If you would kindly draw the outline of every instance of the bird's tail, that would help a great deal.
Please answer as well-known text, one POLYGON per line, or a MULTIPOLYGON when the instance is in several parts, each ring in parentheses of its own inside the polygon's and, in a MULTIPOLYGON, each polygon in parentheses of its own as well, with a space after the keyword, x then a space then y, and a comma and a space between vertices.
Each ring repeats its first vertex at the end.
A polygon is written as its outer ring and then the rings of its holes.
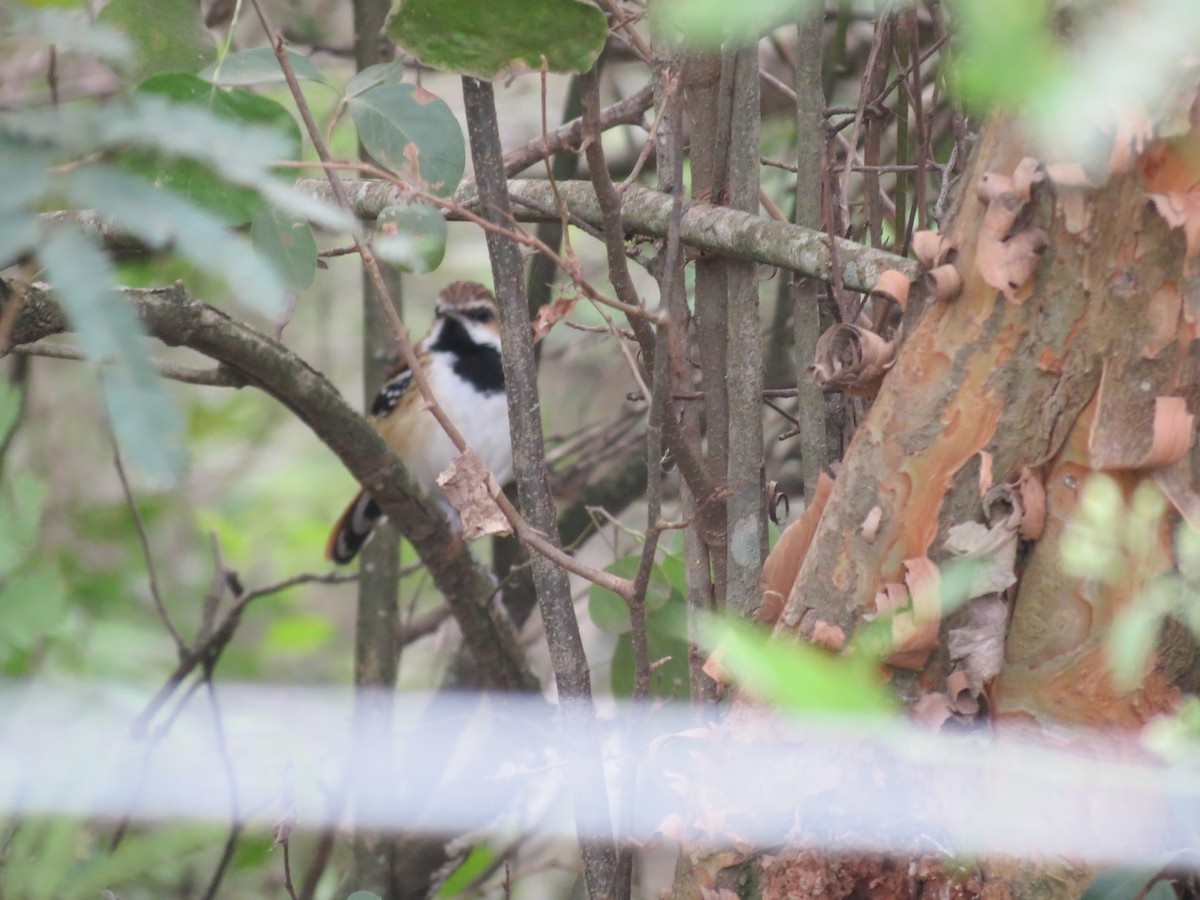
POLYGON ((339 565, 344 565, 352 561, 383 518, 382 511, 372 498, 364 491, 360 491, 343 513, 334 527, 329 538, 326 549, 326 558, 339 565))

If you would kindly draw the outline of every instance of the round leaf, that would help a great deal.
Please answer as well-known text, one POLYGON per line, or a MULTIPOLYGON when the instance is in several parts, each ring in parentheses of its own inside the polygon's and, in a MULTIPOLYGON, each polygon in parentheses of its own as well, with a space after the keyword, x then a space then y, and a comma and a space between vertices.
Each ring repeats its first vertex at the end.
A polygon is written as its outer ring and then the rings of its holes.
POLYGON ((409 273, 427 273, 437 268, 443 260, 448 234, 447 224, 439 210, 427 204, 387 206, 378 217, 378 232, 372 246, 377 256, 409 273))
POLYGON ((214 40, 202 21, 199 4, 191 0, 113 0, 99 13, 98 22, 117 28, 128 36, 136 47, 138 60, 136 71, 140 77, 167 72, 197 72, 215 57, 214 40))
MULTIPOLYGON (((598 585, 592 585, 589 589, 589 614, 594 624, 603 631, 613 634, 623 634, 631 629, 628 605, 620 596, 598 585)), ((652 566, 645 601, 648 620, 654 612, 666 606, 672 595, 671 585, 661 566, 657 564, 652 566)), ((639 555, 631 555, 615 560, 604 571, 632 580, 636 575, 640 562, 639 555)))
POLYGON ((415 183, 427 186, 430 191, 440 196, 451 196, 461 179, 465 167, 466 151, 461 128, 456 118, 444 101, 422 88, 408 84, 380 83, 351 98, 347 102, 363 145, 378 162, 415 183))
MULTIPOLYGON (((274 52, 270 47, 263 47, 230 54, 204 68, 199 74, 200 79, 223 86, 238 86, 286 82, 285 77, 274 52)), ((288 58, 297 79, 329 84, 327 79, 311 60, 291 51, 287 51, 288 58)))
POLYGON ((348 100, 376 86, 383 84, 403 84, 407 69, 402 59, 390 62, 370 66, 358 72, 347 82, 344 92, 344 99, 348 100))
MULTIPOLYGON (((246 187, 229 184, 206 165, 193 160, 158 157, 146 150, 125 155, 123 162, 127 168, 141 173, 152 172, 153 180, 218 215, 231 225, 247 223, 265 209, 266 205, 256 190, 246 187)), ((173 73, 151 77, 138 86, 138 93, 160 96, 179 104, 202 105, 219 118, 275 128, 286 136, 294 156, 299 156, 301 139, 299 129, 291 115, 281 104, 243 89, 223 90, 192 75, 173 73)))
POLYGON ((256 249, 269 260, 280 276, 288 292, 297 293, 312 285, 317 266, 317 249, 312 230, 308 223, 274 210, 268 210, 253 219, 250 231, 251 240, 256 249))
POLYGON ((544 56, 550 72, 584 72, 591 68, 607 40, 608 28, 604 14, 595 6, 575 0, 404 0, 386 28, 390 38, 428 65, 489 80, 515 63, 539 70, 544 56))

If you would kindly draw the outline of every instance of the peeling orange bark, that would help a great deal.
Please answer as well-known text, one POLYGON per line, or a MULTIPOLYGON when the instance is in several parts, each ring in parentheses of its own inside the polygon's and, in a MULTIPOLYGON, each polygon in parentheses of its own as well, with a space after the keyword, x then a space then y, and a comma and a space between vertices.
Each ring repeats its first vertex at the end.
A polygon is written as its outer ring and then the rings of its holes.
MULTIPOLYGON (((1155 573, 1171 566, 1170 528, 1164 518, 1160 559, 1126 583, 1104 587, 1062 574, 1060 543, 1083 487, 1097 469, 1107 469, 1129 494, 1145 479, 1157 479, 1178 509, 1200 518, 1200 499, 1195 490, 1194 414, 1200 404, 1200 346, 1194 342, 1200 310, 1200 290, 1186 271, 1187 243, 1147 199, 1150 192, 1191 190, 1197 180, 1177 142, 1102 186, 1066 187, 1051 179, 1033 187, 1024 214, 995 208, 1014 189, 993 178, 980 194, 967 189, 945 241, 959 250, 954 262, 964 286, 953 302, 928 304, 902 345, 843 461, 842 468, 777 626, 780 631, 808 635, 815 622, 831 623, 851 635, 863 612, 873 608, 876 595, 903 581, 903 561, 927 556, 939 564, 947 557, 942 543, 953 524, 982 519, 977 453, 990 460, 994 483, 1044 482, 1044 525, 1021 532, 1028 556, 1018 584, 1004 670, 988 694, 998 714, 1028 722, 1133 726, 1170 705, 1174 694, 1155 669, 1135 691, 1119 691, 1103 673, 1102 641, 1115 615, 1155 573), (979 270, 980 235, 1001 243, 1011 235, 996 226, 1002 216, 1016 229, 1039 229, 1047 235, 1047 251, 1026 284, 997 287, 979 270), (877 522, 869 542, 859 526, 878 507, 877 522), (1164 468, 1184 452, 1187 459, 1164 468)), ((986 173, 1012 174, 1027 153, 1004 121, 985 130, 966 181, 977 185, 986 173)), ((950 661, 936 649, 919 683, 944 684, 950 661)))

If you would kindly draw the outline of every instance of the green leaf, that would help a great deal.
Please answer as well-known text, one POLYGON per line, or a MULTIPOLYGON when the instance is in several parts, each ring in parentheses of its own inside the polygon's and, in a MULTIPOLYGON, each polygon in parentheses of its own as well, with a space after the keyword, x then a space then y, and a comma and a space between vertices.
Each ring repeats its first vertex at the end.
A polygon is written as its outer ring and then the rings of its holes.
POLYGON ((16 649, 25 649, 32 646, 61 621, 66 599, 66 592, 61 578, 55 569, 43 566, 27 570, 21 570, 4 580, 0 587, 0 643, 16 649))
MULTIPOLYGON (((218 119, 267 127, 276 131, 288 141, 288 147, 281 155, 286 158, 297 158, 300 152, 301 140, 298 127, 288 111, 281 104, 242 89, 228 90, 219 89, 195 76, 173 73, 150 78, 137 87, 140 95, 166 98, 178 105, 201 107, 218 119)), ((240 224, 250 221, 267 207, 254 186, 231 184, 218 174, 207 160, 155 158, 153 154, 139 153, 130 155, 125 161, 126 167, 139 172, 151 171, 155 182, 172 189, 220 216, 230 224, 240 224)))
POLYGON ((976 110, 995 104, 1018 105, 1047 91, 1050 86, 1061 84, 1067 71, 1062 53, 1056 42, 1055 5, 1051 0, 1012 0, 999 4, 986 0, 960 0, 955 4, 963 44, 962 53, 956 54, 953 76, 959 94, 976 110))
POLYGON ((677 32, 685 44, 704 49, 717 49, 726 41, 741 45, 755 43, 762 35, 787 22, 794 22, 801 12, 815 7, 817 0, 740 0, 735 16, 726 0, 658 0, 651 7, 651 15, 655 18, 657 27, 667 32, 677 32))
MULTIPOLYGON (((260 84, 283 83, 286 79, 274 51, 269 47, 261 47, 226 55, 198 72, 198 77, 214 84, 225 86, 239 86, 260 84)), ((309 58, 291 51, 286 51, 291 67, 298 80, 305 80, 328 84, 327 78, 309 58)))
POLYGON ((535 70, 541 69, 543 54, 550 72, 584 72, 591 68, 607 40, 608 28, 604 14, 595 6, 575 0, 404 0, 387 25, 387 36, 429 66, 489 80, 514 63, 523 63, 535 70))
POLYGON ((164 248, 170 245, 185 259, 225 280, 234 294, 244 303, 270 316, 280 315, 286 305, 284 284, 274 268, 247 243, 227 230, 221 220, 170 190, 157 188, 146 180, 112 167, 100 165, 80 167, 66 179, 66 194, 77 205, 94 209, 152 247, 164 248))
POLYGON ((116 29, 91 22, 86 10, 60 8, 69 5, 79 7, 83 3, 72 0, 68 3, 41 4, 44 8, 32 14, 14 16, 12 32, 18 35, 29 35, 46 44, 53 44, 58 53, 74 53, 97 57, 115 66, 130 63, 134 53, 133 45, 125 35, 116 29))
POLYGON ((1160 604, 1154 601, 1152 592, 1147 596, 1139 597, 1115 618, 1107 638, 1107 649, 1114 679, 1119 687, 1126 690, 1132 690, 1140 683, 1145 673, 1146 665, 1153 650, 1165 613, 1160 604))
POLYGON ((370 66, 358 72, 346 83, 343 100, 347 100, 381 84, 402 84, 408 71, 402 59, 370 66))
POLYGON ((701 623, 701 635, 709 651, 721 649, 721 660, 737 681, 753 694, 788 711, 807 714, 884 715, 894 711, 897 705, 881 679, 878 661, 864 653, 837 655, 810 644, 772 640, 769 632, 743 621, 713 617, 701 623))
POLYGON ((135 72, 140 77, 166 72, 197 72, 215 58, 215 42, 203 22, 199 4, 192 0, 113 0, 99 14, 98 21, 124 32, 132 40, 137 52, 138 62, 135 72))
POLYGON ((297 656, 308 655, 329 645, 337 633, 331 622, 325 617, 313 614, 295 614, 274 620, 269 627, 262 641, 263 651, 270 654, 297 656))
POLYGON ((48 170, 50 150, 46 147, 8 138, 0 135, 0 172, 4 174, 3 189, 0 193, 0 211, 9 211, 23 209, 41 197, 49 184, 48 170))
MULTIPOLYGON (((647 645, 649 661, 653 664, 666 658, 670 658, 651 672, 650 683, 650 696, 666 699, 687 699, 690 694, 690 675, 688 663, 687 620, 686 606, 681 596, 677 600, 647 614, 647 645)), ((635 675, 635 660, 631 632, 619 636, 614 653, 610 680, 614 696, 632 697, 635 675)))
POLYGON ((377 256, 407 272, 420 274, 434 271, 443 261, 448 235, 447 224, 439 209, 428 204, 415 203, 385 207, 377 218, 377 235, 371 245, 377 256))
POLYGON ((39 232, 37 220, 31 215, 14 212, 0 212, 0 269, 7 267, 24 254, 35 248, 39 240, 39 232))
MULTIPOLYGON (((589 614, 594 624, 604 632, 620 635, 629 631, 631 624, 628 605, 624 599, 606 588, 594 584, 589 587, 589 614)), ((645 600, 647 615, 664 607, 672 597, 672 587, 660 565, 654 563, 652 567, 645 600)), ((606 567, 604 571, 632 580, 636 575, 640 561, 639 555, 631 555, 617 559, 606 567)), ((682 594, 675 594, 676 598, 682 603, 682 594)))
POLYGON ((426 185, 431 192, 441 196, 450 196, 459 184, 465 167, 466 151, 462 131, 456 118, 444 101, 422 88, 413 85, 384 83, 376 85, 349 99, 347 103, 364 147, 381 164, 415 183, 426 185))
POLYGON ((381 900, 380 896, 370 891, 356 891, 348 896, 345 900, 381 900))
POLYGON ((105 255, 75 228, 59 228, 41 245, 39 256, 89 359, 113 363, 101 379, 107 410, 122 451, 151 477, 172 482, 184 469, 185 455, 181 442, 182 420, 138 343, 143 331, 134 313, 117 295, 112 267, 105 255))
POLYGON ((475 883, 477 879, 487 873, 498 862, 498 853, 485 843, 472 846, 465 859, 452 871, 439 888, 435 896, 439 898, 455 898, 475 883))
POLYGON ((252 243, 262 256, 272 264, 289 292, 298 293, 312 285, 317 267, 317 248, 311 227, 304 221, 271 209, 261 214, 252 221, 250 233, 252 243))
POLYGON ((22 560, 36 544, 47 489, 39 480, 18 471, 7 476, 0 494, 0 521, 4 521, 4 528, 0 530, 0 577, 4 577, 19 565, 22 560))

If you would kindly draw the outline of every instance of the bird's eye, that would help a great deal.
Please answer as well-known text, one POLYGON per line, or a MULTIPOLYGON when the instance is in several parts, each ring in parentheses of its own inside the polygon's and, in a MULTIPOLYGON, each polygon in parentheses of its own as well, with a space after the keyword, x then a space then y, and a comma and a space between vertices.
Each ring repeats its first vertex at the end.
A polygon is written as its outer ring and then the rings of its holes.
POLYGON ((490 308, 484 307, 476 307, 464 311, 463 315, 468 319, 475 322, 485 323, 493 320, 494 316, 493 312, 490 308))

